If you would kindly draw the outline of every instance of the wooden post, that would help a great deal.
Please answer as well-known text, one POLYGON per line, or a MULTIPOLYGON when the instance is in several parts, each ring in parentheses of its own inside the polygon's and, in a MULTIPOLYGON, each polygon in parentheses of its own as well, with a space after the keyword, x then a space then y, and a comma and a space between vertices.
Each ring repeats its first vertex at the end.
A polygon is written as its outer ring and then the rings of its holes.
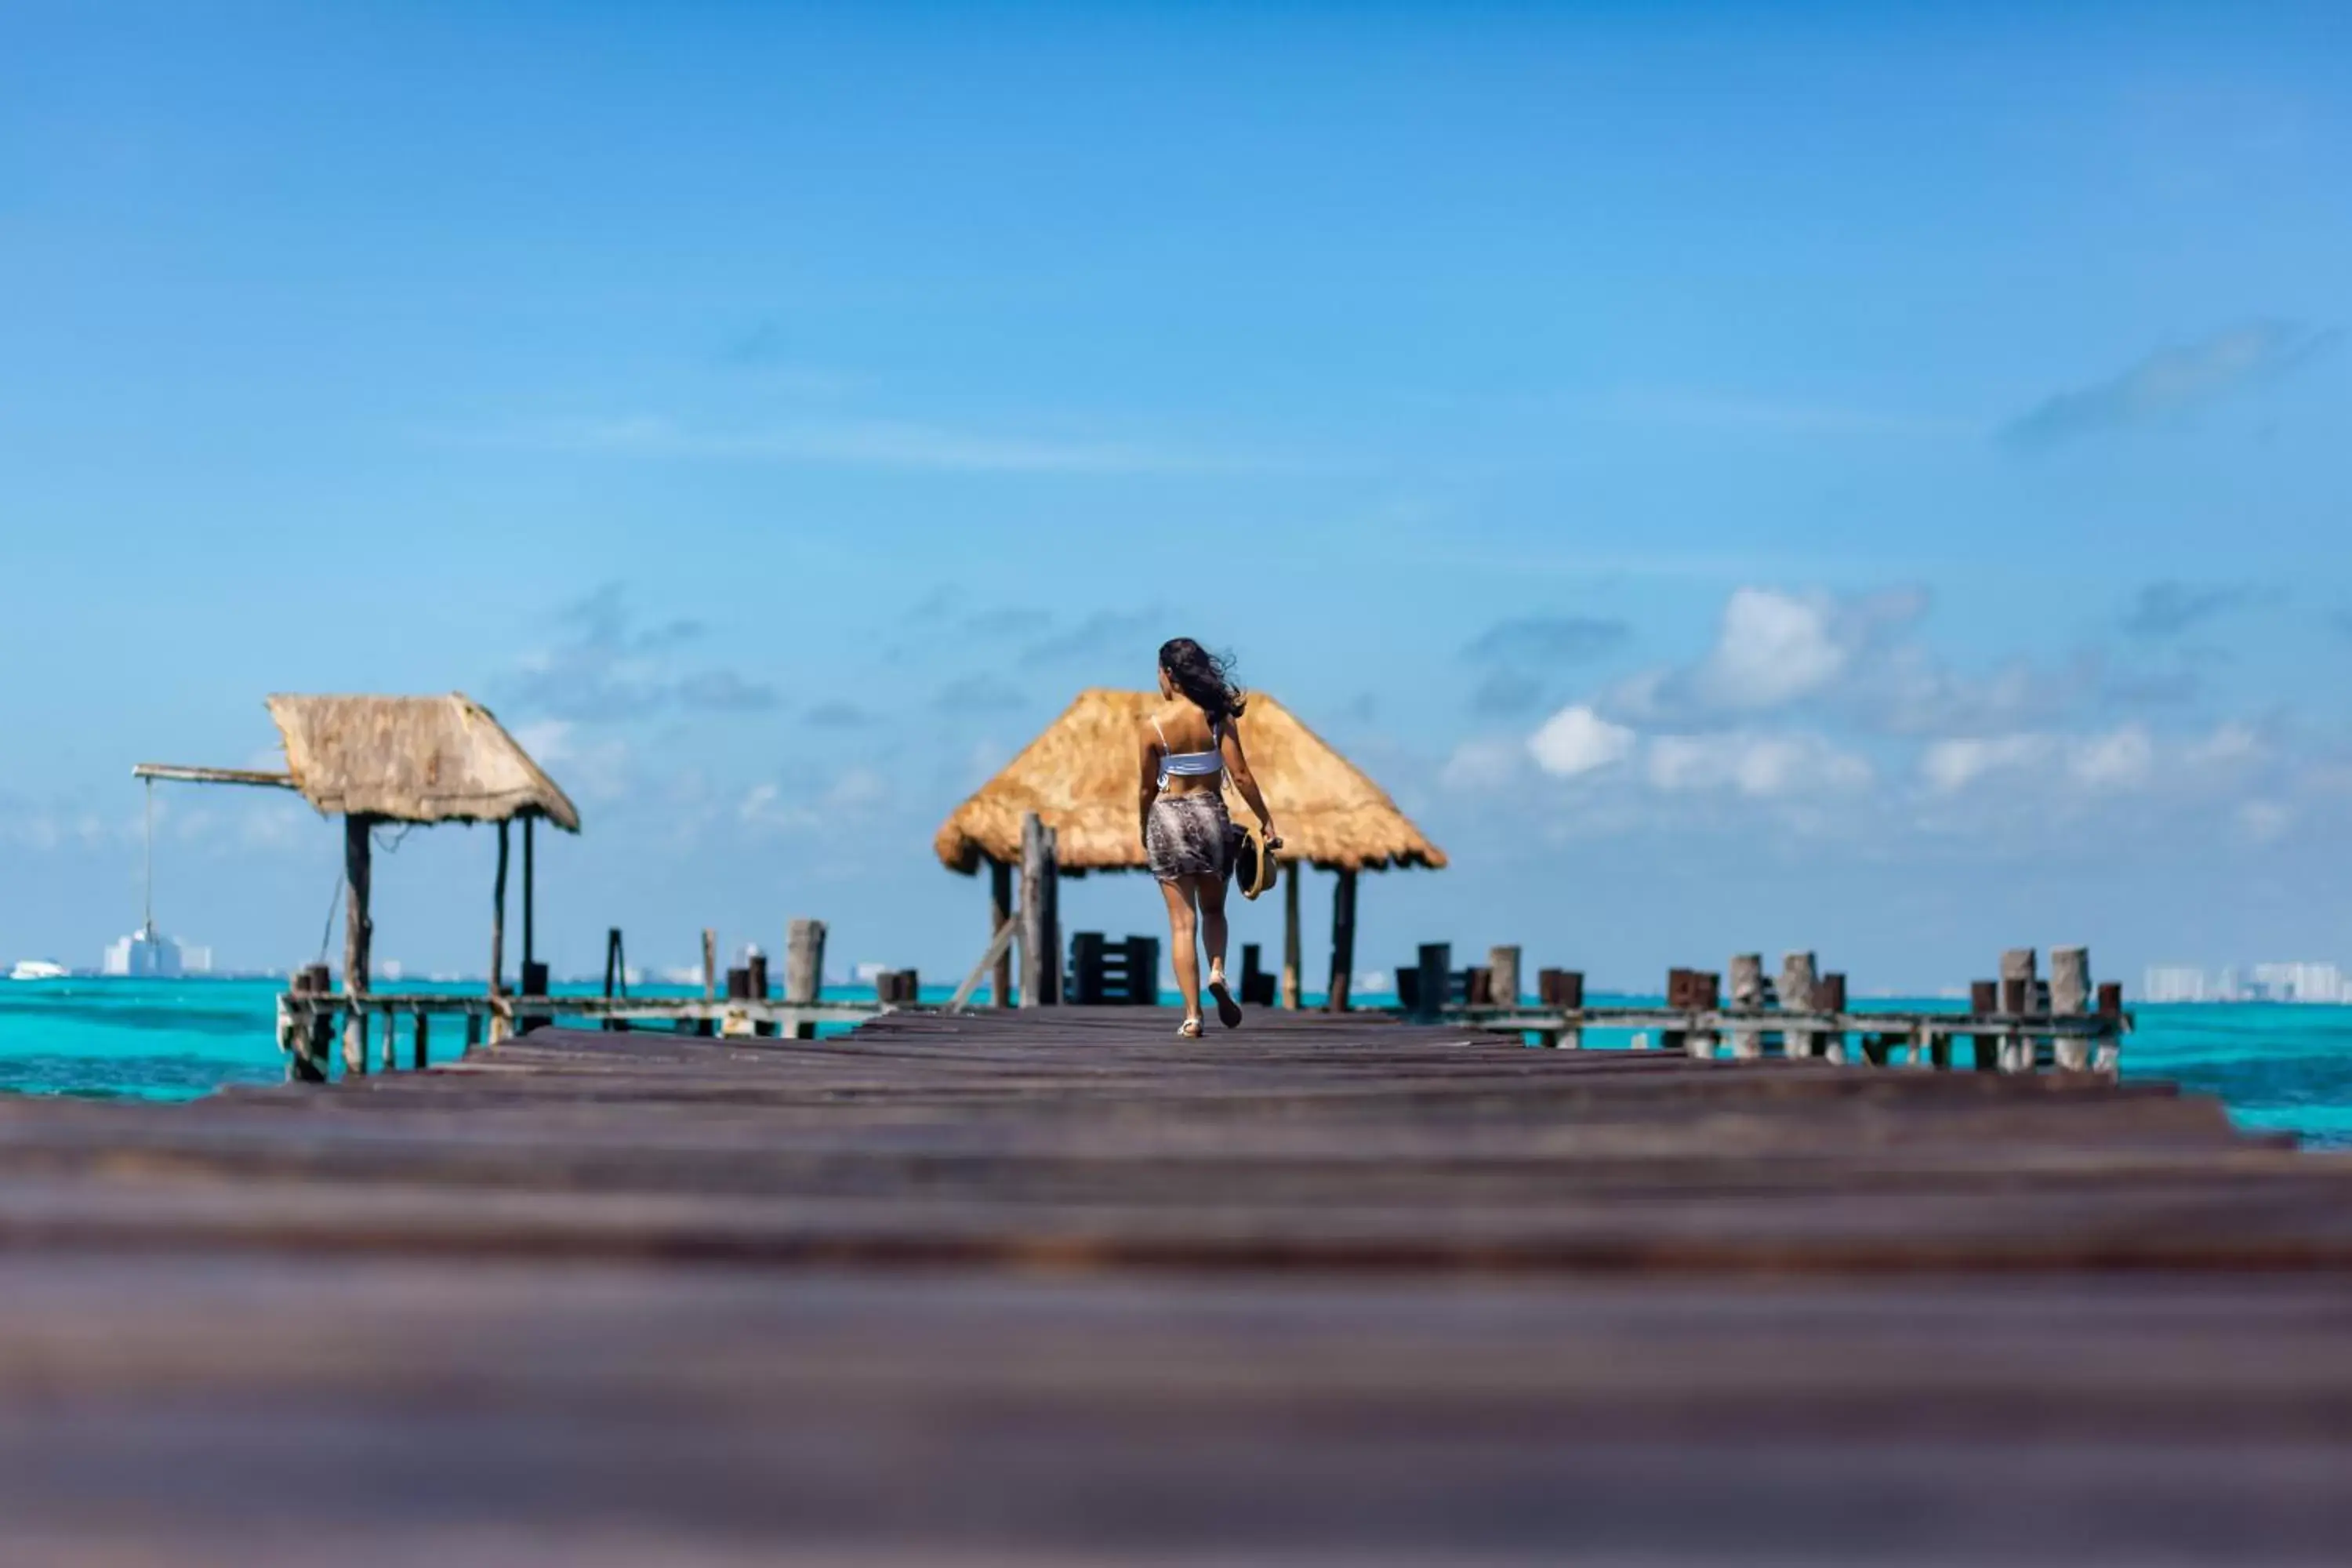
POLYGON ((527 966, 535 961, 535 901, 534 851, 536 813, 530 813, 523 816, 522 895, 522 960, 527 966))
MULTIPOLYGON (((1989 1019, 2000 1011, 2000 984, 1995 981, 1975 981, 1970 984, 1970 1015, 1977 1020, 1989 1019)), ((2001 1044, 2000 1037, 1988 1033, 1978 1033, 1971 1037, 1975 1069, 1983 1073, 1999 1070, 2001 1060, 2001 1044)))
POLYGON ((716 931, 710 928, 705 928, 701 932, 703 987, 705 1000, 715 1000, 717 994, 718 976, 716 931))
POLYGON ((1334 873, 1331 962, 1326 1005, 1328 1011, 1343 1012, 1349 1010, 1353 967, 1355 963, 1356 906, 1359 873, 1356 869, 1342 868, 1334 873))
POLYGON ((2102 982, 2097 988, 2096 1009, 2100 1016, 2114 1021, 2112 1026, 2117 1032, 2103 1037, 2097 1044, 2092 1058, 2092 1070, 2111 1075, 2119 1071, 2121 1031, 2124 1011, 2122 984, 2116 982, 2102 982))
POLYGON ((1448 1005, 1451 979, 1451 943, 1423 943, 1418 950, 1416 1012, 1424 1018, 1435 1018, 1448 1005))
MULTIPOLYGON (((1580 972, 1544 969, 1538 975, 1538 999, 1542 1009, 1571 1015, 1580 1012, 1583 1005, 1584 975, 1580 972)), ((1581 1027, 1571 1024, 1547 1034, 1545 1043, 1560 1048, 1581 1049, 1581 1027)))
POLYGON ((428 1013, 421 1007, 415 1016, 415 1025, 412 1066, 415 1070, 424 1070, 429 1067, 429 1039, 428 1013))
MULTIPOLYGON (((604 994, 608 1003, 625 992, 625 967, 623 944, 623 934, 620 928, 609 928, 605 958, 604 982, 604 994)), ((614 1032, 623 1027, 619 1020, 607 1016, 601 1022, 604 1032, 614 1032)))
POLYGON ((1521 989, 1520 980, 1522 951, 1518 945, 1497 945, 1490 948, 1488 970, 1489 1004, 1495 1007, 1516 1010, 1519 1004, 1521 989))
MULTIPOLYGON (((1671 1011, 1684 1011, 1690 1006, 1690 988, 1691 972, 1681 968, 1674 968, 1669 970, 1665 988, 1665 1007, 1671 1011)), ((1677 1028, 1666 1028, 1659 1031, 1659 1048, 1668 1052, 1680 1052, 1687 1049, 1688 1031, 1677 1028)))
POLYGON ((381 1055, 381 1070, 390 1072, 397 1068, 396 1018, 393 1011, 387 1008, 383 1014, 381 1055))
POLYGON ((1058 868, 1058 829, 1050 826, 1044 828, 1045 873, 1041 884, 1045 953, 1043 1001, 1049 1005, 1059 1005, 1063 998, 1064 966, 1063 962, 1064 944, 1059 922, 1058 905, 1060 879, 1058 868))
MULTIPOLYGON (((1778 989, 1778 999, 1783 1010, 1811 1011, 1813 1006, 1813 994, 1818 979, 1816 955, 1811 952, 1785 952, 1778 989)), ((1818 1030, 1792 1026, 1783 1032, 1783 1052, 1790 1058, 1811 1058, 1819 1049, 1818 1030)))
MULTIPOLYGON (((990 864, 991 891, 991 942, 1014 920, 1013 901, 1013 867, 1008 863, 991 859, 990 864)), ((1013 1005, 1013 956, 1009 946, 996 958, 992 975, 993 1005, 1001 1008, 1013 1005)))
POLYGON ((1282 865, 1280 875, 1283 880, 1285 923, 1282 982, 1282 1006, 1287 1010, 1297 1011, 1302 1006, 1300 886, 1303 862, 1293 860, 1282 865))
POLYGON ((343 1049, 344 1067, 348 1074, 364 1074, 368 1068, 364 1018, 359 1004, 370 989, 372 931, 370 903, 372 855, 371 841, 372 816, 347 814, 345 820, 346 941, 344 953, 344 989, 347 999, 343 1049))
MULTIPOLYGON (((1843 1017, 1847 1008, 1847 977, 1844 973, 1833 973, 1820 977, 1811 992, 1811 1004, 1813 1012, 1843 1017)), ((1845 1033, 1841 1029, 1832 1028, 1822 1037, 1819 1046, 1820 1053, 1830 1062, 1842 1063, 1847 1059, 1845 1033)))
MULTIPOLYGON (((783 1001, 791 1005, 814 1005, 821 999, 826 927, 823 921, 797 917, 789 921, 786 944, 783 1001)), ((814 1022, 795 1023, 792 1037, 803 1039, 815 1037, 814 1022)))
POLYGON ((1020 936, 1020 971, 1018 1005, 1024 1009, 1047 1005, 1049 976, 1058 960, 1058 952, 1049 954, 1045 889, 1053 877, 1046 829, 1037 813, 1029 813, 1023 817, 1021 877, 1019 900, 1020 936))
MULTIPOLYGON (((1720 1010, 1722 996, 1722 975, 1714 972, 1692 972, 1687 980, 1690 1005, 1697 1011, 1711 1013, 1720 1010)), ((1686 1047, 1687 1054, 1696 1059, 1713 1059, 1720 1045, 1719 1036, 1704 1026, 1692 1029, 1686 1047)))
MULTIPOLYGON (((2036 1011, 2038 983, 2036 979, 2037 957, 2034 948, 2005 950, 2000 962, 2001 1009, 2013 1016, 2036 1011)), ((2003 1072, 2032 1072, 2037 1065, 2034 1041, 2030 1035, 2019 1030, 2011 1033, 2004 1042, 2001 1059, 2003 1072)))
MULTIPOLYGON (((1752 953, 1733 955, 1729 966, 1731 1007, 1739 1010, 1762 1010, 1765 999, 1765 984, 1761 954, 1752 953)), ((1736 1059, 1757 1059, 1762 1057, 1762 1031, 1753 1027, 1742 1027, 1731 1032, 1731 1056, 1736 1059)))
POLYGON ((498 844, 494 880, 493 918, 489 967, 488 993, 493 998, 501 995, 503 988, 503 952, 509 851, 509 823, 502 821, 498 824, 498 844))
MULTIPOLYGON (((2054 947, 2050 953, 2052 1012, 2054 1016, 2078 1017, 2090 1012, 2092 994, 2088 953, 2086 946, 2054 947)), ((2091 1041, 2086 1035, 2058 1035, 2053 1041, 2054 1064, 2061 1071, 2087 1072, 2091 1066, 2091 1041)))

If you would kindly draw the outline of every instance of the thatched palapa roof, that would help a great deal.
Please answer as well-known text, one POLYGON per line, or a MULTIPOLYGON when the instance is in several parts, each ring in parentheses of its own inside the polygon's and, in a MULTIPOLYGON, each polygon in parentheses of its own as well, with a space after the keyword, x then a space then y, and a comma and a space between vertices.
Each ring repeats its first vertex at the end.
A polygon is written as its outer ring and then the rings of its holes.
POLYGON ((574 805, 485 709, 461 693, 430 697, 272 695, 267 704, 281 735, 293 784, 320 813, 364 816, 411 823, 494 822, 537 815, 571 832, 579 832, 580 819, 574 805))
MULTIPOLYGON (((1097 689, 1084 691, 1053 724, 950 816, 935 838, 935 852, 948 868, 969 875, 985 859, 1018 862, 1022 818, 1033 810, 1057 831, 1059 863, 1069 870, 1142 868, 1147 863, 1137 824, 1138 728, 1160 700, 1156 693, 1097 689)), ((1277 702, 1261 692, 1250 694, 1237 733, 1286 844, 1280 857, 1329 868, 1376 869, 1394 866, 1444 867, 1446 858, 1374 783, 1277 702)), ((1227 780, 1226 802, 1238 821, 1252 820, 1227 780)))

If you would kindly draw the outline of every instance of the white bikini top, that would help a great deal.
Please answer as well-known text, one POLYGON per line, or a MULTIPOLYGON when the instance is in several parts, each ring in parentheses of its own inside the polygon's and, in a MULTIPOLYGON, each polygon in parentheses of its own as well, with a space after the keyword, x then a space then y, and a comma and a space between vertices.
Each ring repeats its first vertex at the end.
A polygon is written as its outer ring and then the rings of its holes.
POLYGON ((1213 776, 1223 773, 1221 751, 1222 738, 1221 727, 1212 720, 1213 748, 1207 751, 1179 753, 1171 752, 1165 732, 1155 715, 1151 721, 1160 741, 1163 755, 1158 780, 1158 786, 1164 790, 1171 776, 1213 776))

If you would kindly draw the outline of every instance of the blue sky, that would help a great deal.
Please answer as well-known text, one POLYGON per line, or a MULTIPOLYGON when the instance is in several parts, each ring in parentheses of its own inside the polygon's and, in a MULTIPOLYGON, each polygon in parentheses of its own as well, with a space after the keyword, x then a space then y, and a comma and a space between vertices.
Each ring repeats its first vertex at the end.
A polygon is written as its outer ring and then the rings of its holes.
MULTIPOLYGON (((1362 762, 1455 858, 1366 890, 1363 967, 1387 968, 1420 940, 1507 941, 1623 984, 1739 949, 1811 945, 1865 988, 1965 981, 2011 942, 2089 941, 2100 963, 2352 954, 2352 575, 2343 553, 2352 396, 2352 87, 2341 8, 2233 7, 936 7, 13 5, 0 25, 0 953, 86 962, 136 919, 140 759, 249 763, 270 751, 266 691, 467 689, 530 740, 581 803, 590 831, 546 851, 542 922, 558 962, 586 968, 614 922, 647 964, 687 963, 702 925, 773 947, 793 913, 832 920, 835 957, 961 971, 982 931, 980 891, 929 858, 938 820, 1086 684, 1142 685, 1161 637, 1202 636, 1362 762)), ((335 830, 281 797, 169 793, 158 856, 164 923, 237 965, 286 965, 314 952, 338 868, 335 830)), ((419 969, 479 966, 488 836, 415 835, 380 874, 379 951, 419 969)), ((1158 919, 1149 887, 1115 878, 1072 888, 1073 923, 1142 931, 1158 919)))

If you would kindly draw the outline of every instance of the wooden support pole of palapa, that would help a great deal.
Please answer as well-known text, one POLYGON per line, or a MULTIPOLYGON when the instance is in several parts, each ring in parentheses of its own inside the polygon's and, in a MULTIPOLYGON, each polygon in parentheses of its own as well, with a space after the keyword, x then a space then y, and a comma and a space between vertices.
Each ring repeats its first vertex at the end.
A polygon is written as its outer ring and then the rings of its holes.
POLYGON ((992 1005, 1000 1009, 1013 1005, 1013 984, 1012 932, 1014 928, 1013 890, 1013 867, 1009 863, 992 859, 989 861, 990 883, 990 940, 988 952, 994 955, 990 961, 992 1005))
POLYGON ((1059 941, 1054 904, 1057 889, 1057 848, 1055 829, 1045 825, 1036 813, 1024 816, 1019 912, 1020 923, 1020 963, 1019 1005, 1025 1008, 1050 1005, 1056 1000, 1059 963, 1059 941))
POLYGON ((1285 916, 1284 957, 1281 982, 1282 1007, 1295 1012, 1302 1006, 1301 968, 1302 964, 1300 898, 1303 863, 1296 860, 1282 864, 1285 916))
POLYGON ((343 1056, 346 1073, 363 1074, 367 1071, 367 1046, 364 1017, 357 1004, 369 991, 373 926, 370 910, 372 817, 362 815, 345 816, 346 938, 344 954, 344 991, 349 1004, 344 1029, 343 1056))
POLYGON ((489 963, 488 994, 495 999, 503 993, 503 952, 509 856, 509 823, 502 821, 498 824, 498 841, 493 895, 493 917, 489 963))
POLYGON ((1330 973, 1326 1006, 1328 1011, 1343 1012, 1349 1009, 1356 938, 1356 908, 1359 873, 1354 868, 1340 868, 1334 873, 1330 973))
MULTIPOLYGON (((821 997, 826 929, 824 921, 808 918, 794 918, 788 922, 785 959, 783 1000, 789 1004, 814 1005, 821 997)), ((814 1023, 795 1024, 793 1037, 804 1039, 814 1037, 814 1023)))
POLYGON ((534 871, 535 813, 523 816, 522 891, 522 959, 526 967, 535 962, 535 876, 534 871))

